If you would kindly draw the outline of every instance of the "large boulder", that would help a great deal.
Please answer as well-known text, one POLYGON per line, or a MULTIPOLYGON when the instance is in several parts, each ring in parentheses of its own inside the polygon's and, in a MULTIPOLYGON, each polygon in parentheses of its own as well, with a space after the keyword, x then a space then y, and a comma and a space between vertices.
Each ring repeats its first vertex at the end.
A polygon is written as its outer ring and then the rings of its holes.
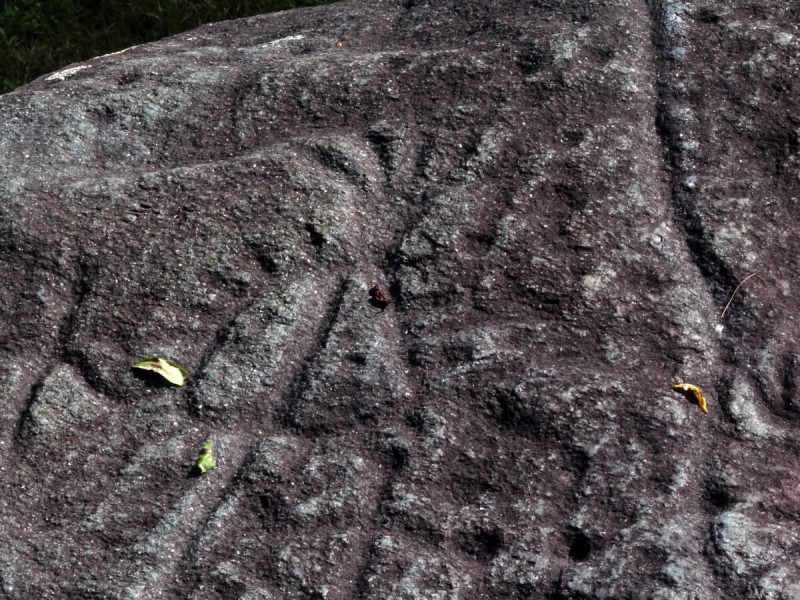
POLYGON ((792 2, 521 0, 359 0, 218 24, 66 68, 0 98, 0 372, 3 517, 0 521, 0 589, 6 598, 312 598, 419 599, 524 598, 788 599, 800 597, 800 372, 797 286, 800 179, 799 13, 792 2), (172 387, 130 367, 148 355, 176 360, 191 373, 186 387, 172 387), (200 476, 194 462, 209 439, 218 467, 200 476), (672 390, 675 383, 699 385, 709 402, 705 415, 692 393, 672 390))

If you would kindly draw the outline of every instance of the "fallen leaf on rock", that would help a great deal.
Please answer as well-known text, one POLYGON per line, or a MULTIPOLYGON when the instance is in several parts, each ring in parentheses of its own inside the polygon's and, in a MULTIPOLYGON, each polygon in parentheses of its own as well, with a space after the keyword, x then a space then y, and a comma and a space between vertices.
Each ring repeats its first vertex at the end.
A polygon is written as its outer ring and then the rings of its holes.
POLYGON ((153 357, 149 357, 141 360, 134 364, 132 368, 142 370, 151 371, 160 375, 169 382, 178 386, 184 386, 188 378, 188 371, 179 365, 173 362, 163 358, 153 357))
POLYGON ((196 467, 200 474, 204 474, 216 467, 216 460, 212 454, 213 448, 213 442, 209 440, 205 442, 203 447, 196 462, 196 467))
POLYGON ((696 403, 704 413, 708 413, 707 403, 699 387, 691 384, 684 383, 680 383, 672 386, 673 389, 678 391, 688 399, 696 403))

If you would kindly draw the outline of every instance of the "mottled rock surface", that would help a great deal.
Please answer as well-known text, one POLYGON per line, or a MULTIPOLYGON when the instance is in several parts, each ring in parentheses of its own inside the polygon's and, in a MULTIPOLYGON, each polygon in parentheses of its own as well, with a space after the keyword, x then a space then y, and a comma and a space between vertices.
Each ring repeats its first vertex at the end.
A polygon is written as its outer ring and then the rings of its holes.
POLYGON ((630 0, 358 0, 214 25, 72 67, 0 97, 0 389, 2 393, 0 488, 0 589, 5 598, 473 599, 492 598, 718 600, 722 598, 800 598, 800 332, 797 321, 800 172, 800 11, 794 2, 630 0), (188 367, 187 387, 168 387, 129 368, 145 356, 163 356, 188 367), (677 381, 700 385, 709 399, 709 415, 670 388, 677 381), (191 476, 199 450, 211 439, 219 466, 201 477, 191 476), (720 313, 739 282, 753 272, 724 314, 720 313), (389 305, 375 302, 375 284, 387 292, 389 305))

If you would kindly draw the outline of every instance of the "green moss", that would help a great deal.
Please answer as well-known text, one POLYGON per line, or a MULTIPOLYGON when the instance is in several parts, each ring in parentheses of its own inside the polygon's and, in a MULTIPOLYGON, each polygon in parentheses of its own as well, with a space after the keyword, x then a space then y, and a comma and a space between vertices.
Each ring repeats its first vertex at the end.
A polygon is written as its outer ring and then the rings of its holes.
POLYGON ((237 18, 281 10, 329 3, 334 0, 107 0, 82 1, 61 0, 5 0, 0 11, 0 93, 5 93, 41 75, 57 70, 65 65, 161 38, 194 28, 204 23, 237 18))

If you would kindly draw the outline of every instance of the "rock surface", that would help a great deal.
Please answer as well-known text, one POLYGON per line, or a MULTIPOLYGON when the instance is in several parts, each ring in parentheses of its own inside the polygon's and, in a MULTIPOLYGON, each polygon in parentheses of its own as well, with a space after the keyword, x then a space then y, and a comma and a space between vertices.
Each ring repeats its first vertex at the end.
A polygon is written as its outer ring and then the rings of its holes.
POLYGON ((800 397, 797 271, 800 182, 800 12, 791 2, 632 0, 360 0, 213 25, 72 67, 0 97, 0 270, 0 388, 2 396, 0 487, 0 589, 5 598, 305 598, 424 599, 519 598, 787 599, 800 597, 800 397), (129 369, 144 356, 163 356, 188 367, 187 387, 168 387, 129 369), (198 478, 189 475, 204 441, 213 440, 218 468, 198 478), (700 385, 709 399, 709 415, 670 388, 677 381, 700 385), (375 284, 388 293, 388 307, 369 300, 375 284), (725 314, 720 314, 738 283, 752 272, 725 314))

